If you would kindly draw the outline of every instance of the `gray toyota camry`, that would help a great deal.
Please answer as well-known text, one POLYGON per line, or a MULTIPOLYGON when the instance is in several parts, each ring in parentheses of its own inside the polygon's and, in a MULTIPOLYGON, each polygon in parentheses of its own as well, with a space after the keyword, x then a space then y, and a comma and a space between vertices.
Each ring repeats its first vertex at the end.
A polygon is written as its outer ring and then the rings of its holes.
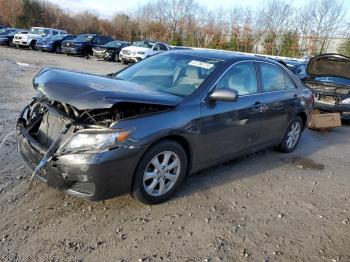
POLYGON ((220 163, 272 146, 283 152, 291 152, 296 148, 303 130, 307 126, 313 104, 312 92, 307 88, 287 69, 278 63, 251 55, 238 54, 231 52, 188 49, 168 51, 145 60, 114 74, 101 76, 52 68, 43 69, 33 80, 33 86, 39 93, 23 111, 18 120, 18 147, 23 157, 33 170, 33 176, 55 188, 76 196, 94 200, 101 200, 129 193, 145 204, 155 204, 167 200, 180 186, 186 176, 220 163))

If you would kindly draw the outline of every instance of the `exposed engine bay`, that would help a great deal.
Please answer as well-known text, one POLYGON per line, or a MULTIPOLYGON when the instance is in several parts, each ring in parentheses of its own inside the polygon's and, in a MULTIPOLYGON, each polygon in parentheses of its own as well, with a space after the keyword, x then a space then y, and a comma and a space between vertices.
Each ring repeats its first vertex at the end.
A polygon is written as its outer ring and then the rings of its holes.
POLYGON ((322 85, 310 83, 306 85, 311 88, 314 94, 315 101, 317 101, 323 103, 335 105, 347 103, 350 104, 350 88, 333 86, 331 85, 322 85))
POLYGON ((44 95, 40 95, 33 100, 28 109, 28 119, 32 119, 36 116, 40 114, 45 114, 48 108, 56 109, 59 113, 63 113, 61 115, 70 119, 76 123, 82 125, 97 125, 103 127, 110 127, 114 123, 127 118, 140 116, 165 110, 169 108, 169 106, 135 103, 125 102, 116 104, 115 106, 110 109, 95 109, 79 110, 73 106, 46 98, 44 95))

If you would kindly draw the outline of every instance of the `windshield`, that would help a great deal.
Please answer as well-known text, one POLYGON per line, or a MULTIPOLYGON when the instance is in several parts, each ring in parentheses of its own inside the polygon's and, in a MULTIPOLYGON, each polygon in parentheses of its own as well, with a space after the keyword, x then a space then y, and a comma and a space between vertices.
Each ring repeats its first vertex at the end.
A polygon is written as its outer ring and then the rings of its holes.
POLYGON ((132 44, 132 46, 147 48, 151 49, 154 45, 156 43, 152 42, 144 41, 139 41, 132 44))
POLYGON ((3 29, 0 29, 0 34, 4 34, 4 32, 5 32, 9 29, 5 28, 1 28, 3 29))
POLYGON ((307 64, 297 64, 299 65, 294 65, 293 69, 292 70, 294 74, 299 75, 306 75, 307 73, 307 64))
POLYGON ((118 41, 114 41, 110 42, 104 45, 107 47, 112 47, 119 48, 122 44, 122 42, 118 41))
POLYGON ((348 79, 340 77, 317 77, 313 79, 314 81, 326 83, 326 84, 341 85, 350 86, 350 79, 348 79))
POLYGON ((118 79, 140 84, 150 89, 153 89, 164 92, 183 97, 188 96, 195 92, 214 70, 215 70, 222 61, 203 57, 172 53, 162 53, 164 54, 154 56, 144 60, 124 70, 115 77, 118 79))
POLYGON ((74 39, 76 42, 87 42, 91 41, 94 37, 94 35, 80 35, 74 39))
POLYGON ((14 30, 12 29, 0 29, 0 34, 2 35, 6 35, 12 32, 14 30))
POLYGON ((38 35, 45 36, 50 34, 50 30, 48 29, 47 29, 31 28, 29 32, 29 34, 34 34, 38 35))

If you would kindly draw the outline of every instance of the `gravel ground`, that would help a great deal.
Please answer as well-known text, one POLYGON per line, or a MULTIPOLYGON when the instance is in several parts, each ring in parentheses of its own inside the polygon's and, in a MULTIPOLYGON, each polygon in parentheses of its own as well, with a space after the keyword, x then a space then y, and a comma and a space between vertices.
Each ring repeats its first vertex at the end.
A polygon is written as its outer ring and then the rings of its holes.
MULTIPOLYGON (((304 133, 299 146, 293 154, 280 154, 270 149, 206 170, 188 178, 179 192, 169 202, 155 206, 144 206, 127 196, 101 202, 91 202, 75 198, 56 191, 37 181, 29 185, 30 174, 16 149, 15 139, 10 139, 0 153, 0 261, 331 261, 350 261, 350 146, 350 126, 344 126, 328 132, 320 133, 308 130, 304 133)), ((81 58, 5 48, 0 48, 0 142, 8 132, 14 131, 15 121, 21 109, 35 93, 31 83, 33 77, 42 67, 51 66, 103 74, 114 72, 123 67, 119 64, 92 61, 81 58)))

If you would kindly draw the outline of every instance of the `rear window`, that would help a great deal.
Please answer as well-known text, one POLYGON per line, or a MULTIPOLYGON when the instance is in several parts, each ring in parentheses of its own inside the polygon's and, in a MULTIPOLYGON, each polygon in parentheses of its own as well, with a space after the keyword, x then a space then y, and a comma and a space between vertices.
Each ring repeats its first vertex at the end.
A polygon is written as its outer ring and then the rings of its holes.
POLYGON ((278 67, 274 65, 262 63, 260 63, 260 66, 262 78, 263 91, 266 92, 280 91, 283 90, 295 88, 295 86, 291 79, 278 67))

